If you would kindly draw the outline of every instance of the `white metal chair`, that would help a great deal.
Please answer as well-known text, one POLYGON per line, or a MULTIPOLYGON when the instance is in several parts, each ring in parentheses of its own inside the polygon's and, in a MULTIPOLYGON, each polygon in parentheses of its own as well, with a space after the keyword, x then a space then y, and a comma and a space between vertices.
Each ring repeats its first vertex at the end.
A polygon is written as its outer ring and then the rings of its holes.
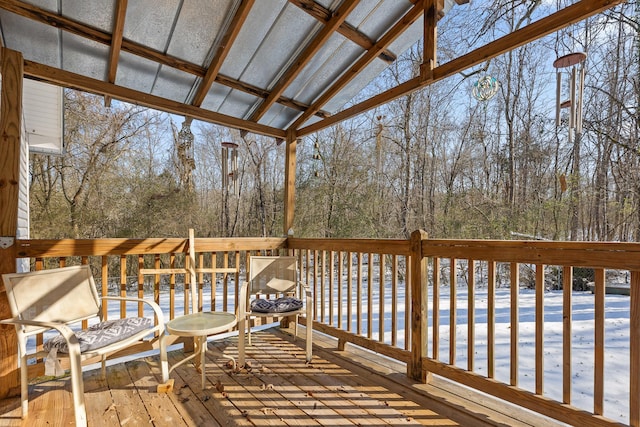
POLYGON ((165 327, 161 308, 153 302, 136 298, 126 298, 113 296, 99 297, 89 265, 83 265, 22 273, 2 274, 13 318, 0 321, 6 324, 15 324, 20 354, 22 417, 26 418, 28 411, 28 375, 27 362, 28 358, 48 356, 47 363, 58 362, 56 357, 68 357, 69 361, 76 425, 80 427, 87 425, 81 362, 100 355, 102 363, 102 373, 104 377, 107 356, 151 335, 157 333, 159 337, 161 368, 164 381, 168 378, 168 366, 164 339, 165 327), (144 317, 128 318, 102 322, 102 300, 119 300, 143 302, 151 307, 157 320, 157 324, 151 319, 144 317), (61 335, 46 341, 43 347, 50 352, 37 352, 27 353, 27 338, 52 329, 57 330, 61 335), (73 324, 96 317, 100 322, 84 330, 72 329, 73 324))
POLYGON ((248 272, 248 280, 241 286, 238 311, 239 336, 238 341, 238 353, 239 365, 243 367, 245 360, 245 344, 246 322, 249 321, 248 333, 249 345, 251 345, 251 331, 250 322, 252 317, 282 317, 295 316, 295 336, 297 336, 297 330, 298 316, 302 314, 306 315, 306 359, 309 363, 312 358, 312 302, 311 293, 307 285, 298 281, 297 265, 296 258, 292 256, 251 256, 248 272), (267 295, 276 299, 266 299, 267 295), (304 301, 296 296, 302 297, 304 294, 304 301))

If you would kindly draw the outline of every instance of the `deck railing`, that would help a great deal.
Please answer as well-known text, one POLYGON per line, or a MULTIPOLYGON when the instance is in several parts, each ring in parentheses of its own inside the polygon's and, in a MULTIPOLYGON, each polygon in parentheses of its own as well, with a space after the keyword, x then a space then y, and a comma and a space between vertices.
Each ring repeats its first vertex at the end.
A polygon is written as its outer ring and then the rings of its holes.
MULTIPOLYGON (((263 238, 195 239, 198 290, 201 309, 235 311, 239 284, 244 278, 248 257, 254 254, 294 253, 298 257, 301 279, 310 285, 314 298, 314 329, 338 337, 339 347, 351 342, 406 363, 408 376, 425 381, 436 374, 570 424, 640 426, 640 244, 620 243, 441 240, 428 239, 424 232, 413 232, 411 240, 263 238), (582 321, 582 310, 571 301, 574 268, 593 268, 593 346, 585 350, 574 338, 573 322, 582 321), (628 317, 617 323, 616 330, 611 332, 606 303, 607 276, 614 273, 629 278, 628 317), (575 367, 587 352, 593 364, 589 390, 593 398, 591 407, 575 406, 575 367), (560 288, 562 326, 559 341, 550 346, 545 320, 549 288, 560 288), (620 399, 627 401, 628 414, 612 416, 606 412, 608 386, 614 384, 627 390, 620 399), (606 366, 613 360, 629 369, 621 378, 608 378, 606 366), (606 347, 606 333, 622 334, 625 344, 619 348, 606 347), (544 383, 549 375, 560 375, 561 390, 550 390, 544 383), (531 315, 522 306, 522 301, 532 293, 531 315), (507 322, 508 336, 498 335, 507 322), (532 352, 532 357, 522 358, 524 351, 532 352)), ((103 293, 136 292, 138 296, 152 297, 164 307, 167 317, 172 319, 180 305, 182 282, 186 293, 189 283, 185 271, 187 239, 100 239, 96 240, 19 240, 19 256, 28 259, 36 269, 81 262, 93 265, 103 293)))

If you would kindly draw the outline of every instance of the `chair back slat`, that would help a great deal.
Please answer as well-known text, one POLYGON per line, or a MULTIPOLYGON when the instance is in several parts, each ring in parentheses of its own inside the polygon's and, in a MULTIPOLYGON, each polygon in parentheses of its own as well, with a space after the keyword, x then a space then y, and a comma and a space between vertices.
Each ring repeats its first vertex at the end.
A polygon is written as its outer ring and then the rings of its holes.
MULTIPOLYGON (((23 320, 54 321, 68 323, 86 319, 98 315, 100 311, 100 301, 89 265, 82 265, 23 273, 3 274, 3 278, 12 315, 23 320)), ((23 327, 23 333, 30 335, 42 332, 48 329, 30 326, 23 327)))
POLYGON ((250 260, 249 278, 250 288, 250 294, 278 294, 296 290, 295 289, 297 281, 296 258, 292 256, 252 256, 250 260))

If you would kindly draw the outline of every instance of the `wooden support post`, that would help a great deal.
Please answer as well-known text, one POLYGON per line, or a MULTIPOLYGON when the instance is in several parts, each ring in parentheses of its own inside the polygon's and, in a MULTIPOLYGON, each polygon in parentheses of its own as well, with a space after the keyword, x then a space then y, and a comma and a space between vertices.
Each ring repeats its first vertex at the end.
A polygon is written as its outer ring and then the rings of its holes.
POLYGON ((296 166, 296 157, 297 141, 295 132, 291 130, 287 132, 286 146, 285 163, 284 214, 284 235, 288 237, 293 228, 294 217, 295 209, 295 188, 296 166))
POLYGON ((640 271, 631 271, 630 310, 630 356, 629 365, 630 369, 629 373, 630 381, 630 403, 629 407, 630 411, 629 417, 630 421, 629 426, 640 426, 640 271))
POLYGON ((438 0, 424 0, 424 32, 423 39, 424 43, 423 50, 423 62, 420 68, 420 82, 426 82, 433 79, 433 70, 436 66, 437 32, 437 7, 438 0))
POLYGON ((411 263, 411 279, 410 283, 411 295, 411 353, 410 360, 407 366, 407 375, 411 378, 426 383, 428 378, 425 370, 423 370, 422 359, 427 356, 427 260, 423 257, 422 250, 422 241, 427 239, 427 233, 422 230, 416 230, 411 235, 410 243, 411 263))
MULTIPOLYGON (((23 59, 21 53, 4 48, 0 48, 0 72, 2 79, 0 101, 0 236, 3 240, 0 246, 0 274, 16 272, 16 260, 17 254, 15 240, 17 236, 18 199, 19 195, 22 100, 23 70, 23 59)), ((14 326, 2 325, 0 329, 0 398, 17 395, 20 389, 19 384, 17 348, 17 339, 14 326)), ((0 287, 0 320, 12 317, 9 307, 5 288, 3 283, 0 287)))

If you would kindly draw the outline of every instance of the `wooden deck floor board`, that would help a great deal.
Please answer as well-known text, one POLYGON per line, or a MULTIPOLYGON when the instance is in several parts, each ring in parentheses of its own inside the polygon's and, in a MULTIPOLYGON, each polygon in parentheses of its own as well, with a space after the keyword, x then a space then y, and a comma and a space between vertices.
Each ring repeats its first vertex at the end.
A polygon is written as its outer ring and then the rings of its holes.
MULTIPOLYGON (((275 425, 300 426, 316 426, 320 424, 311 418, 293 402, 274 389, 272 384, 265 382, 262 377, 252 374, 241 374, 229 369, 226 358, 222 357, 223 349, 215 342, 209 345, 209 361, 207 375, 217 379, 222 384, 232 384, 233 389, 237 387, 245 390, 250 394, 253 401, 260 402, 263 406, 245 414, 252 420, 264 417, 275 419, 275 425)), ((216 388, 216 392, 222 392, 216 388)))
POLYGON ((276 338, 272 335, 259 335, 254 341, 255 352, 248 351, 249 360, 254 359, 258 364, 266 366, 272 370, 279 369, 296 372, 288 378, 294 386, 298 387, 328 407, 332 408, 338 415, 350 420, 355 424, 360 425, 420 425, 415 420, 397 411, 371 395, 366 389, 372 390, 377 387, 364 387, 353 379, 353 375, 336 364, 330 363, 316 356, 309 365, 304 362, 304 354, 296 354, 297 345, 276 338))
POLYGON ((344 419, 332 408, 328 407, 312 395, 301 389, 289 381, 289 378, 300 374, 285 366, 283 359, 289 355, 272 351, 273 349, 261 345, 261 350, 266 354, 265 358, 272 359, 271 365, 264 364, 260 365, 254 361, 249 372, 245 369, 232 376, 235 381, 243 387, 251 387, 254 391, 255 402, 259 402, 255 407, 246 409, 252 421, 255 416, 262 418, 261 412, 271 412, 282 419, 278 425, 355 425, 350 420, 344 419), (283 406, 276 407, 262 404, 267 403, 262 400, 263 396, 271 400, 276 400, 284 403, 283 406), (298 414, 298 417, 294 418, 286 413, 298 414))
MULTIPOLYGON (((171 376, 174 381, 174 387, 173 392, 165 393, 181 415, 187 426, 200 426, 207 425, 213 427, 218 427, 219 425, 209 410, 198 397, 179 373, 179 371, 174 371, 171 376)), ((179 359, 177 352, 169 353, 169 363, 173 366, 179 359)), ((153 370, 155 378, 157 384, 162 382, 161 373, 159 369, 153 370)))
MULTIPOLYGON (((201 391, 200 375, 191 363, 180 366, 170 374, 175 383, 171 393, 157 393, 156 388, 161 378, 158 355, 113 364, 107 368, 107 380, 101 379, 99 370, 84 372, 85 394, 89 426, 126 426, 153 425, 157 427, 205 426, 387 426, 423 425, 432 426, 558 426, 553 423, 509 409, 504 411, 485 408, 477 402, 490 404, 486 397, 476 397, 475 403, 473 391, 457 391, 444 385, 418 384, 406 379, 403 365, 350 345, 343 351, 338 351, 332 338, 314 334, 314 357, 310 364, 306 364, 302 338, 295 340, 277 327, 253 333, 253 346, 247 347, 248 369, 235 370, 227 364, 229 356, 237 358, 237 335, 209 341, 206 364, 206 387, 201 391)), ((0 400, 0 426, 73 426, 72 402, 68 377, 30 386, 30 413, 26 420, 20 420, 19 397, 0 400)), ((184 357, 182 350, 169 352, 171 366, 184 357)))
MULTIPOLYGON (((210 376, 206 378, 205 391, 201 390, 201 378, 199 374, 189 362, 174 371, 169 375, 177 381, 174 387, 174 394, 180 396, 180 404, 184 405, 202 406, 210 415, 210 421, 211 425, 217 424, 224 426, 253 426, 227 398, 213 398, 211 389, 214 385, 210 376)), ((181 352, 172 352, 169 356, 171 366, 184 357, 181 352)), ((200 417, 206 417, 203 411, 198 411, 200 417)))
POLYGON ((102 426, 107 427, 117 427, 121 425, 119 420, 118 415, 109 390, 106 378, 102 378, 101 369, 88 371, 83 375, 85 392, 85 404, 90 423, 92 415, 96 421, 100 420, 102 426))

